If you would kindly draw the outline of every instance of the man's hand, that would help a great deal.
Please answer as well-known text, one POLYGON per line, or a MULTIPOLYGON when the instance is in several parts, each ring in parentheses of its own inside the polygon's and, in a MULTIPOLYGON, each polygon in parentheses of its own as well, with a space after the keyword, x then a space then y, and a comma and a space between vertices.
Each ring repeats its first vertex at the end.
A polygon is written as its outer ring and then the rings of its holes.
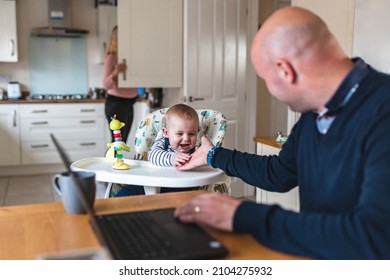
POLYGON ((183 222, 193 222, 205 224, 214 228, 226 231, 233 231, 233 219, 237 208, 241 203, 241 201, 219 193, 213 192, 215 193, 207 193, 199 196, 194 199, 187 202, 175 210, 174 216, 183 222))
POLYGON ((187 162, 186 162, 182 165, 177 167, 178 170, 189 170, 200 166, 207 165, 207 156, 208 152, 213 146, 211 142, 206 136, 202 136, 201 140, 201 144, 191 156, 191 159, 187 162))

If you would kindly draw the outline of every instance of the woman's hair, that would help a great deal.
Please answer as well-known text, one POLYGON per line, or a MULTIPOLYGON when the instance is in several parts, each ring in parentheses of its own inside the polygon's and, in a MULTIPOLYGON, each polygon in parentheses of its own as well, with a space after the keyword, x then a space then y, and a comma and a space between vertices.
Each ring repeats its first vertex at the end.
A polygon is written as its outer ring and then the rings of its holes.
POLYGON ((110 54, 117 56, 118 43, 117 36, 117 25, 113 27, 111 34, 109 43, 105 53, 105 57, 106 56, 110 54))

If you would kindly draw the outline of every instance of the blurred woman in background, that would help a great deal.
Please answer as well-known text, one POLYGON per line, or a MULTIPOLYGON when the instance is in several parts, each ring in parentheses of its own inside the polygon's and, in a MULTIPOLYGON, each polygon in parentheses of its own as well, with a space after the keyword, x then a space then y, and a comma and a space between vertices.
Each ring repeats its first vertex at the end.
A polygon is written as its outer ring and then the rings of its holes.
MULTIPOLYGON (((109 125, 112 116, 116 115, 118 120, 125 123, 125 126, 121 129, 122 141, 126 143, 133 122, 134 110, 133 106, 136 101, 138 95, 137 88, 118 88, 118 75, 128 69, 125 63, 118 63, 118 58, 117 53, 118 49, 117 26, 115 26, 112 31, 108 47, 106 51, 104 62, 104 72, 103 87, 107 90, 107 95, 105 103, 105 115, 109 125)), ((112 138, 112 142, 114 142, 114 138, 110 129, 110 133, 112 138)))
MULTIPOLYGON (((134 115, 134 110, 133 105, 135 104, 138 94, 138 88, 118 88, 118 75, 128 69, 125 63, 118 63, 118 58, 117 54, 118 48, 118 29, 116 25, 112 31, 108 47, 106 51, 104 62, 104 72, 103 87, 107 90, 107 95, 105 103, 105 113, 108 124, 108 130, 112 118, 115 114, 117 119, 125 124, 125 126, 121 128, 121 133, 122 141, 126 143, 131 129, 134 115)), ((144 194, 144 190, 142 186, 131 186, 115 184, 113 188, 115 188, 113 197, 135 195, 140 195, 144 194)), ((115 141, 112 131, 110 129, 111 139, 111 143, 115 141)))

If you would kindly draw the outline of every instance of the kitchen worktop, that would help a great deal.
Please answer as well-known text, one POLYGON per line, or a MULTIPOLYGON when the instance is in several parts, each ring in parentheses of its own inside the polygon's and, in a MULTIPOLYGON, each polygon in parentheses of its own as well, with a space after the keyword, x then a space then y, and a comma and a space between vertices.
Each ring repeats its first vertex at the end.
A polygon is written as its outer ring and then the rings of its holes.
POLYGON ((10 100, 12 99, 6 100, 0 100, 0 104, 40 104, 47 103, 51 104, 58 103, 64 104, 65 103, 104 103, 105 99, 101 99, 64 99, 60 100, 40 99, 24 99, 10 100))
POLYGON ((281 143, 276 141, 276 136, 263 136, 259 137, 254 137, 253 140, 257 143, 266 144, 264 145, 269 145, 269 146, 281 149, 282 148, 282 144, 281 143))

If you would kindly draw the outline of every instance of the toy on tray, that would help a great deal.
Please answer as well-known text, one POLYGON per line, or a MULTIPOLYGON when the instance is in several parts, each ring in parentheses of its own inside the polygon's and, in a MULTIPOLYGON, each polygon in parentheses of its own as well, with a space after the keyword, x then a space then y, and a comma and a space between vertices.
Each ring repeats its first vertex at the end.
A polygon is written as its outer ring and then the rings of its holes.
POLYGON ((120 129, 125 126, 125 123, 121 122, 120 121, 116 119, 116 115, 113 116, 115 117, 111 117, 111 121, 109 125, 110 130, 114 131, 113 132, 114 138, 114 142, 112 143, 108 143, 107 145, 109 148, 106 154, 106 158, 114 158, 116 159, 112 165, 113 168, 123 170, 130 169, 130 166, 128 164, 124 163, 122 151, 126 151, 128 152, 130 151, 130 147, 126 145, 127 144, 122 141, 121 133, 120 129))

